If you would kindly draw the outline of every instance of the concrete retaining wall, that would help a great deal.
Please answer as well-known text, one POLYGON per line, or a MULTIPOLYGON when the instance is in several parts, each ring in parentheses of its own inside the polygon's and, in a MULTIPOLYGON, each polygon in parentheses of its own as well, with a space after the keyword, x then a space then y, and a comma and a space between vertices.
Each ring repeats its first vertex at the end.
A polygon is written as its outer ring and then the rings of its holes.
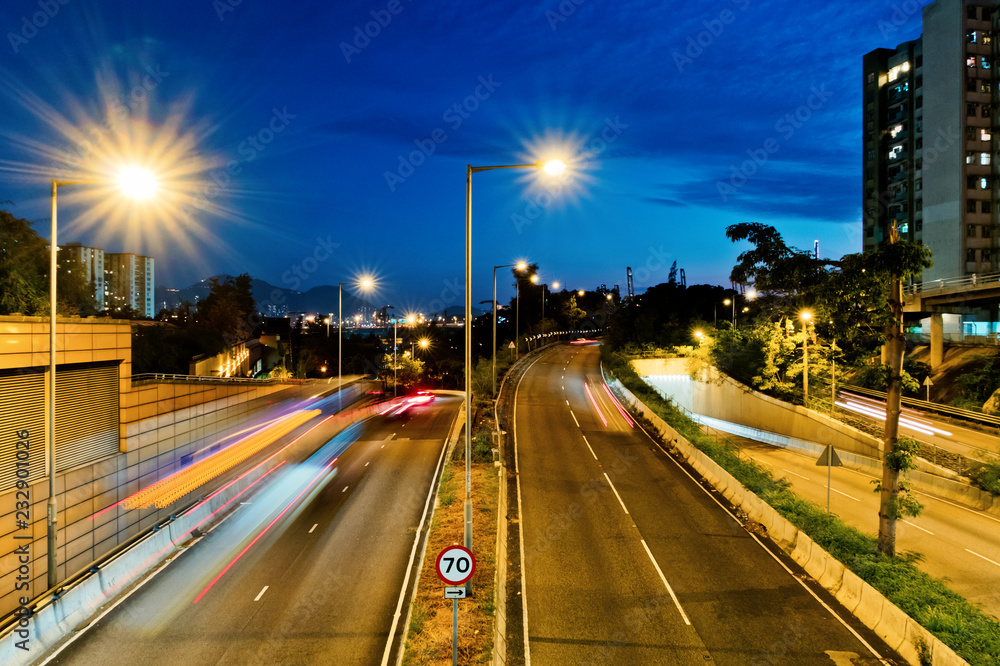
MULTIPOLYGON (((719 419, 824 445, 831 444, 840 451, 847 451, 873 458, 880 458, 880 442, 877 438, 817 412, 769 397, 718 373, 714 368, 705 366, 698 370, 699 381, 693 381, 690 390, 690 405, 680 403, 684 407, 698 414, 710 415, 719 419)), ((637 359, 631 363, 638 374, 645 379, 660 376, 671 377, 690 376, 693 359, 679 358, 637 359)))
POLYGON ((856 617, 914 666, 921 666, 921 653, 930 657, 932 666, 952 666, 967 663, 952 650, 825 551, 758 497, 746 489, 733 477, 640 402, 618 380, 607 382, 629 406, 649 421, 663 440, 674 448, 702 477, 720 492, 733 504, 740 507, 748 517, 764 526, 770 538, 787 553, 856 617))

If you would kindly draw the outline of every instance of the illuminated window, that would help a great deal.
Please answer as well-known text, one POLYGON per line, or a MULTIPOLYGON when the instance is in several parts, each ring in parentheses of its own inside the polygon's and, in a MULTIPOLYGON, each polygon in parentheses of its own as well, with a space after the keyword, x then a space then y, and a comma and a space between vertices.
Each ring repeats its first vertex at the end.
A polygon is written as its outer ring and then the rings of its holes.
POLYGON ((893 127, 890 132, 892 138, 895 139, 899 133, 901 133, 904 129, 902 123, 893 127))
POLYGON ((980 189, 984 190, 989 189, 990 185, 988 177, 983 177, 981 178, 980 179, 980 189))
POLYGON ((976 66, 976 57, 974 56, 969 56, 967 59, 966 64, 967 68, 972 68, 973 70, 976 66))
POLYGON ((971 44, 977 43, 978 35, 976 31, 972 31, 967 34, 967 42, 971 44))
POLYGON ((980 154, 980 165, 988 165, 991 163, 990 158, 991 158, 990 153, 985 152, 980 154))
POLYGON ((980 64, 983 69, 989 69, 991 66, 989 59, 987 56, 981 56, 980 59, 980 64))
POLYGON ((989 130, 985 129, 980 129, 980 141, 991 141, 991 136, 989 130))
POLYGON ((972 152, 968 152, 966 156, 966 161, 965 159, 966 164, 973 164, 975 160, 976 154, 977 153, 972 152))
POLYGON ((889 153, 889 159, 892 160, 896 159, 902 154, 903 150, 903 146, 895 146, 889 153))

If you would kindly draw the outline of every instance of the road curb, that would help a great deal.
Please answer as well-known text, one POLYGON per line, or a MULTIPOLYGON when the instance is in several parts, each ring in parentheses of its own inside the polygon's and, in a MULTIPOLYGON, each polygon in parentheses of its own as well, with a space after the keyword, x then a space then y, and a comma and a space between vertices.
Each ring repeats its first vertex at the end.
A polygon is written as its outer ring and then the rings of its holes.
POLYGON ((706 481, 725 495, 727 499, 746 513, 747 517, 767 527, 769 537, 860 621, 874 632, 913 666, 950 666, 967 663, 949 647, 890 602, 878 591, 840 563, 811 539, 774 510, 764 510, 765 503, 654 413, 617 380, 607 382, 631 408, 641 414, 706 481), (930 657, 930 663, 921 657, 930 657))

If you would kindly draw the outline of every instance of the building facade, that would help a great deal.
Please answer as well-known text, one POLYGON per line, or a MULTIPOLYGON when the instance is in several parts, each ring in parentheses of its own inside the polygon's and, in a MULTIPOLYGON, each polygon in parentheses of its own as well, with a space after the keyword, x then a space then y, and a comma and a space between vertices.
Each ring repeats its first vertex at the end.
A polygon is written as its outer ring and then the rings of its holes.
POLYGON ((105 253, 105 309, 120 309, 128 305, 137 315, 153 318, 156 314, 154 296, 154 258, 127 253, 105 253))
POLYGON ((997 167, 997 122, 1000 111, 996 72, 1000 23, 1000 0, 937 0, 923 8, 923 36, 899 45, 894 49, 877 49, 863 56, 863 249, 868 250, 887 238, 894 224, 902 238, 925 244, 933 253, 934 266, 924 272, 920 280, 929 281, 998 271, 997 205, 1000 199, 1000 172, 997 167))
POLYGON ((103 249, 84 246, 80 243, 70 243, 59 248, 64 259, 79 264, 83 269, 84 274, 89 281, 93 291, 98 312, 105 309, 105 253, 103 249))

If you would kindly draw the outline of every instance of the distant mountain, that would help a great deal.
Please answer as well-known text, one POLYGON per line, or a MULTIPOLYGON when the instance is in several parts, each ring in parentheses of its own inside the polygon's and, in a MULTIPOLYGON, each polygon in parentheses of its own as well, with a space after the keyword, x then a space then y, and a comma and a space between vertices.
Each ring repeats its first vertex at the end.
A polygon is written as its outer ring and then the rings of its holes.
MULTIPOLYGON (((252 278, 251 287, 258 309, 268 316, 283 316, 294 312, 325 313, 337 312, 338 307, 338 286, 320 285, 305 292, 277 287, 263 280, 252 278)), ((194 304, 210 295, 210 277, 184 288, 178 289, 159 286, 155 287, 155 307, 157 311, 164 308, 171 309, 179 305, 182 300, 186 300, 194 304)), ((356 298, 345 289, 343 295, 343 309, 345 317, 363 311, 369 314, 375 307, 372 303, 356 298)), ((225 275, 212 276, 223 281, 230 276, 225 275)))

